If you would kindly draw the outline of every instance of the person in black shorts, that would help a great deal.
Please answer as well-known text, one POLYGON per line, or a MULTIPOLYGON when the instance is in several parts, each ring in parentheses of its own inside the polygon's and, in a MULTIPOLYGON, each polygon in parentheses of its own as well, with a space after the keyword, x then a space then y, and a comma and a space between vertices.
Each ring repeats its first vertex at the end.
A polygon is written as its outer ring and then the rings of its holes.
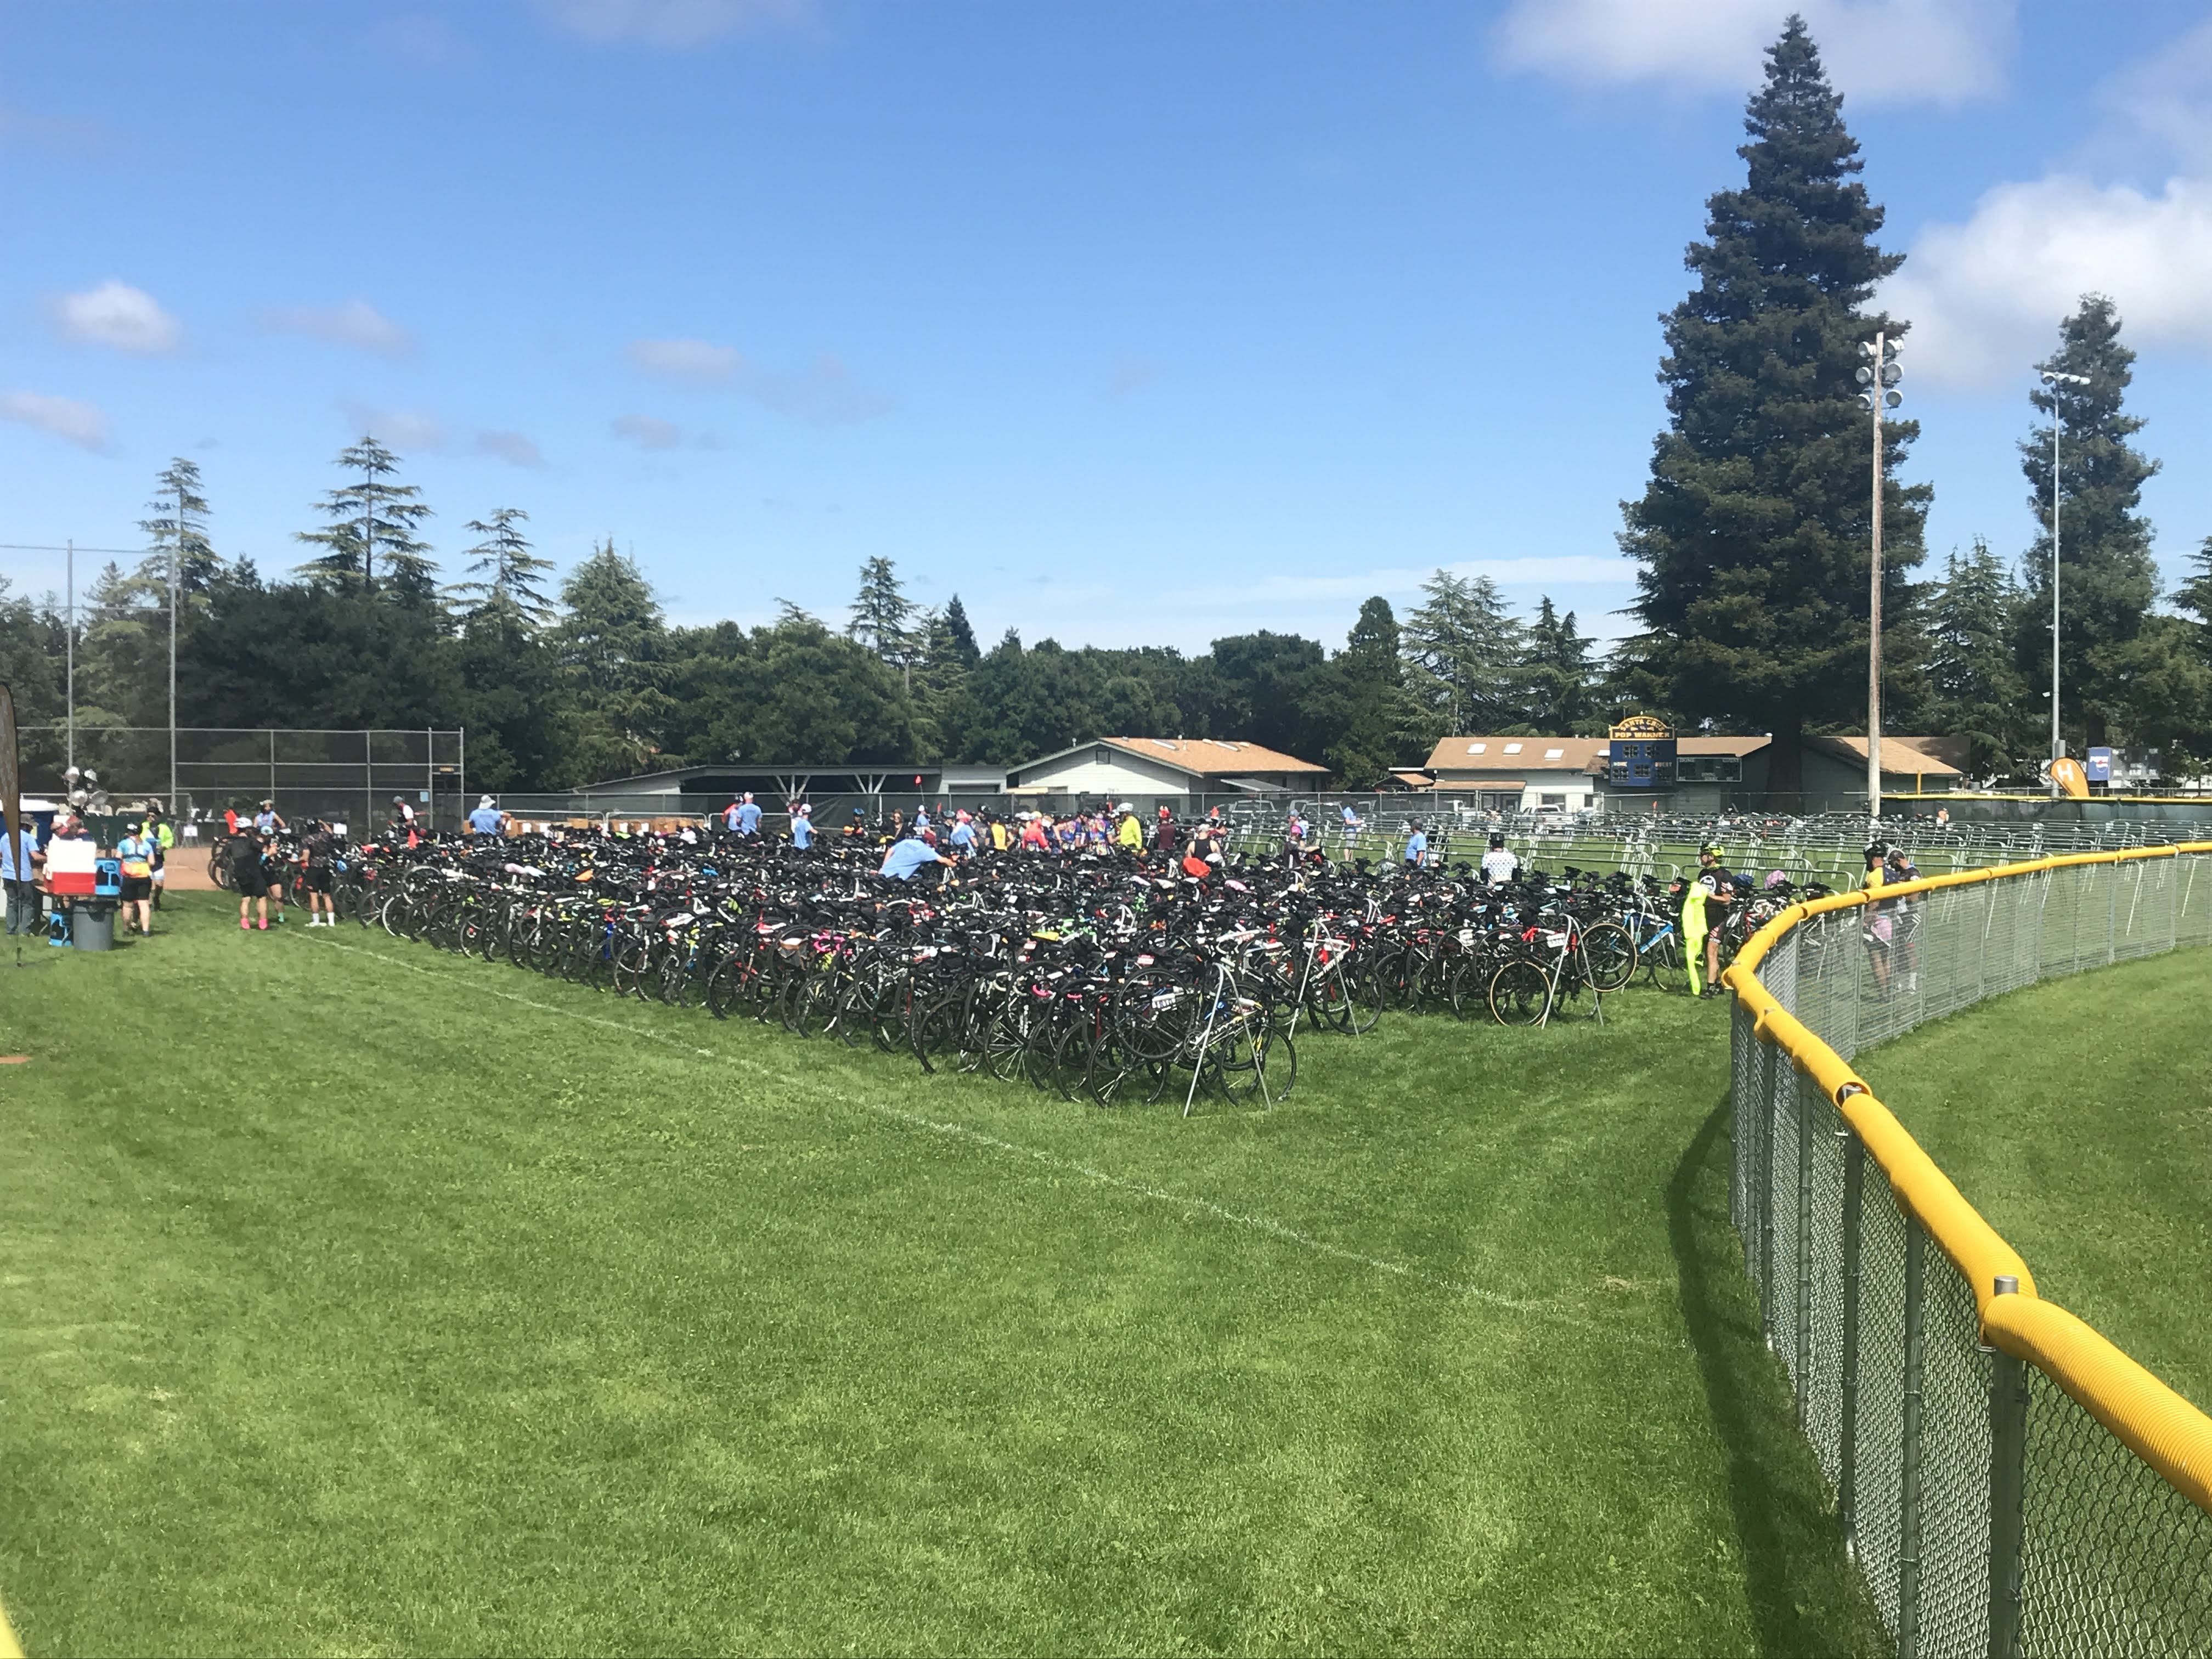
POLYGON ((242 931, 251 931, 255 925, 248 921, 249 906, 258 906, 258 928, 265 932, 269 927, 269 901, 273 896, 277 902, 277 921, 282 923, 283 896, 281 862, 274 833, 264 831, 240 836, 233 866, 234 884, 240 896, 239 924, 242 931))
POLYGON ((309 927, 337 926, 333 893, 340 842, 327 822, 313 823, 303 843, 304 877, 310 906, 309 927))

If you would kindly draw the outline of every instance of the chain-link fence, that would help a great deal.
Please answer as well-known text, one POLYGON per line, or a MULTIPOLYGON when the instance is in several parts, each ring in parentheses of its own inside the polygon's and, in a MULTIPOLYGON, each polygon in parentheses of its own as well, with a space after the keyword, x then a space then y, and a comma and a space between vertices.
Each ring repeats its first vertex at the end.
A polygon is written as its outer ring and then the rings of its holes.
POLYGON ((466 782, 465 732, 455 729, 178 728, 175 735, 175 800, 169 801, 173 773, 168 727, 78 725, 27 726, 21 731, 24 790, 61 799, 83 786, 82 773, 94 775, 87 795, 104 797, 118 814, 161 799, 179 819, 220 816, 224 808, 273 798, 287 817, 324 817, 359 824, 381 823, 395 794, 404 799, 424 821, 452 828, 459 822, 466 782), (72 781, 65 769, 73 763, 81 775, 72 781))
POLYGON ((2025 1268, 1846 1068, 1855 1053, 1979 1000, 2048 978, 2212 940, 2212 845, 2178 852, 2041 863, 1951 884, 1907 888, 1885 905, 1815 906, 1786 917, 1746 952, 1733 1028, 1734 1216, 1760 1297, 1765 1335, 1790 1374, 1802 1425, 1835 1492, 1842 1530, 1900 1655, 2200 1654, 2212 1643, 2212 1424, 2069 1315, 2037 1299, 2025 1268), (2063 1325, 2075 1360, 2051 1371, 2053 1348, 2019 1333, 2063 1325))

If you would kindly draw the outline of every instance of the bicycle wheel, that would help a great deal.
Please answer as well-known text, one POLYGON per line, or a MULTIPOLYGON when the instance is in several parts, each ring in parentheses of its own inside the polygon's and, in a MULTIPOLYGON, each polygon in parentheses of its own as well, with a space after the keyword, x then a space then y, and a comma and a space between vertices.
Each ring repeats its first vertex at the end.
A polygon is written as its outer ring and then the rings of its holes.
POLYGON ((1296 1082, 1297 1058, 1294 1042, 1286 1031, 1265 1021, 1251 1030, 1237 1033, 1222 1056, 1221 1078, 1224 1091, 1232 1102, 1248 1102, 1256 1098, 1271 1106, 1289 1098, 1296 1082))
POLYGON ((963 1019, 960 997, 946 996, 933 1002, 911 1022, 910 1046, 926 1073, 951 1068, 958 1060, 963 1019))
POLYGON ((1582 945, 1591 987, 1601 993, 1615 992, 1626 987, 1633 978, 1638 965, 1636 944, 1626 930, 1617 924, 1605 921, 1589 927, 1582 935, 1582 945))
POLYGON ((1639 952, 1639 960, 1644 964, 1650 983, 1661 989, 1670 992, 1686 988, 1686 975, 1680 936, 1671 929, 1647 942, 1639 952))
POLYGON ((1516 958, 1500 966, 1491 982, 1487 997, 1491 1011, 1499 1024, 1510 1026, 1532 1026, 1540 1022, 1549 1010, 1553 992, 1553 980, 1538 963, 1526 958, 1516 958))

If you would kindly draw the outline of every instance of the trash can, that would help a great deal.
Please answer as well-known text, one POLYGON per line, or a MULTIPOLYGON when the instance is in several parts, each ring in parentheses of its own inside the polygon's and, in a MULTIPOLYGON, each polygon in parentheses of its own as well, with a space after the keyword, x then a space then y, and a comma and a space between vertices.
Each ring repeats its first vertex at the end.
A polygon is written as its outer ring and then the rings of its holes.
POLYGON ((78 900, 70 911, 70 939, 77 951, 111 951, 114 941, 114 926, 118 903, 111 899, 78 900))

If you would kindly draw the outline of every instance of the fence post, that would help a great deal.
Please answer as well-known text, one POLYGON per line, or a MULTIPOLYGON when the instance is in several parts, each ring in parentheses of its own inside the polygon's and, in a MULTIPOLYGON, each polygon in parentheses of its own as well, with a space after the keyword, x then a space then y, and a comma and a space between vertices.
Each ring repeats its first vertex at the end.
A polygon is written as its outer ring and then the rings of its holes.
POLYGON ((1773 1346, 1774 1322, 1774 1148, 1777 1117, 1771 1073, 1780 1056, 1774 1044, 1762 1044, 1760 1140, 1758 1163, 1759 1234, 1759 1292, 1762 1337, 1771 1352, 1773 1346))
POLYGON ((1866 1148, 1854 1130, 1847 1125, 1838 1132, 1847 1143, 1842 1224, 1842 1308, 1838 1498, 1838 1512, 1847 1553, 1856 1559, 1856 1443, 1858 1422, 1862 1277, 1862 1222, 1866 1148))
POLYGON ((1920 1579, 1923 1376, 1924 1357, 1925 1231, 1915 1216, 1905 1214, 1905 1266, 1899 1515, 1899 1604, 1897 1630, 1899 1659, 1917 1659, 1920 1579))
MULTIPOLYGON (((1989 1535, 1990 1659, 2017 1659, 2021 1626, 2027 1387, 2025 1362, 2000 1350, 1993 1350, 1990 1390, 1991 1464, 1989 1535)), ((2019 1285, 2016 1276, 2000 1275, 1993 1282, 1996 1295, 2017 1294, 2019 1285)))
POLYGON ((1796 1111, 1796 1130, 1797 1158, 1796 1218, 1796 1232, 1794 1345, 1796 1410, 1801 1431, 1807 1426, 1811 1380, 1811 1305, 1813 1267, 1812 1219, 1813 1167, 1812 1140, 1806 1100, 1812 1091, 1796 1084, 1793 1066, 1790 1072, 1796 1111))

